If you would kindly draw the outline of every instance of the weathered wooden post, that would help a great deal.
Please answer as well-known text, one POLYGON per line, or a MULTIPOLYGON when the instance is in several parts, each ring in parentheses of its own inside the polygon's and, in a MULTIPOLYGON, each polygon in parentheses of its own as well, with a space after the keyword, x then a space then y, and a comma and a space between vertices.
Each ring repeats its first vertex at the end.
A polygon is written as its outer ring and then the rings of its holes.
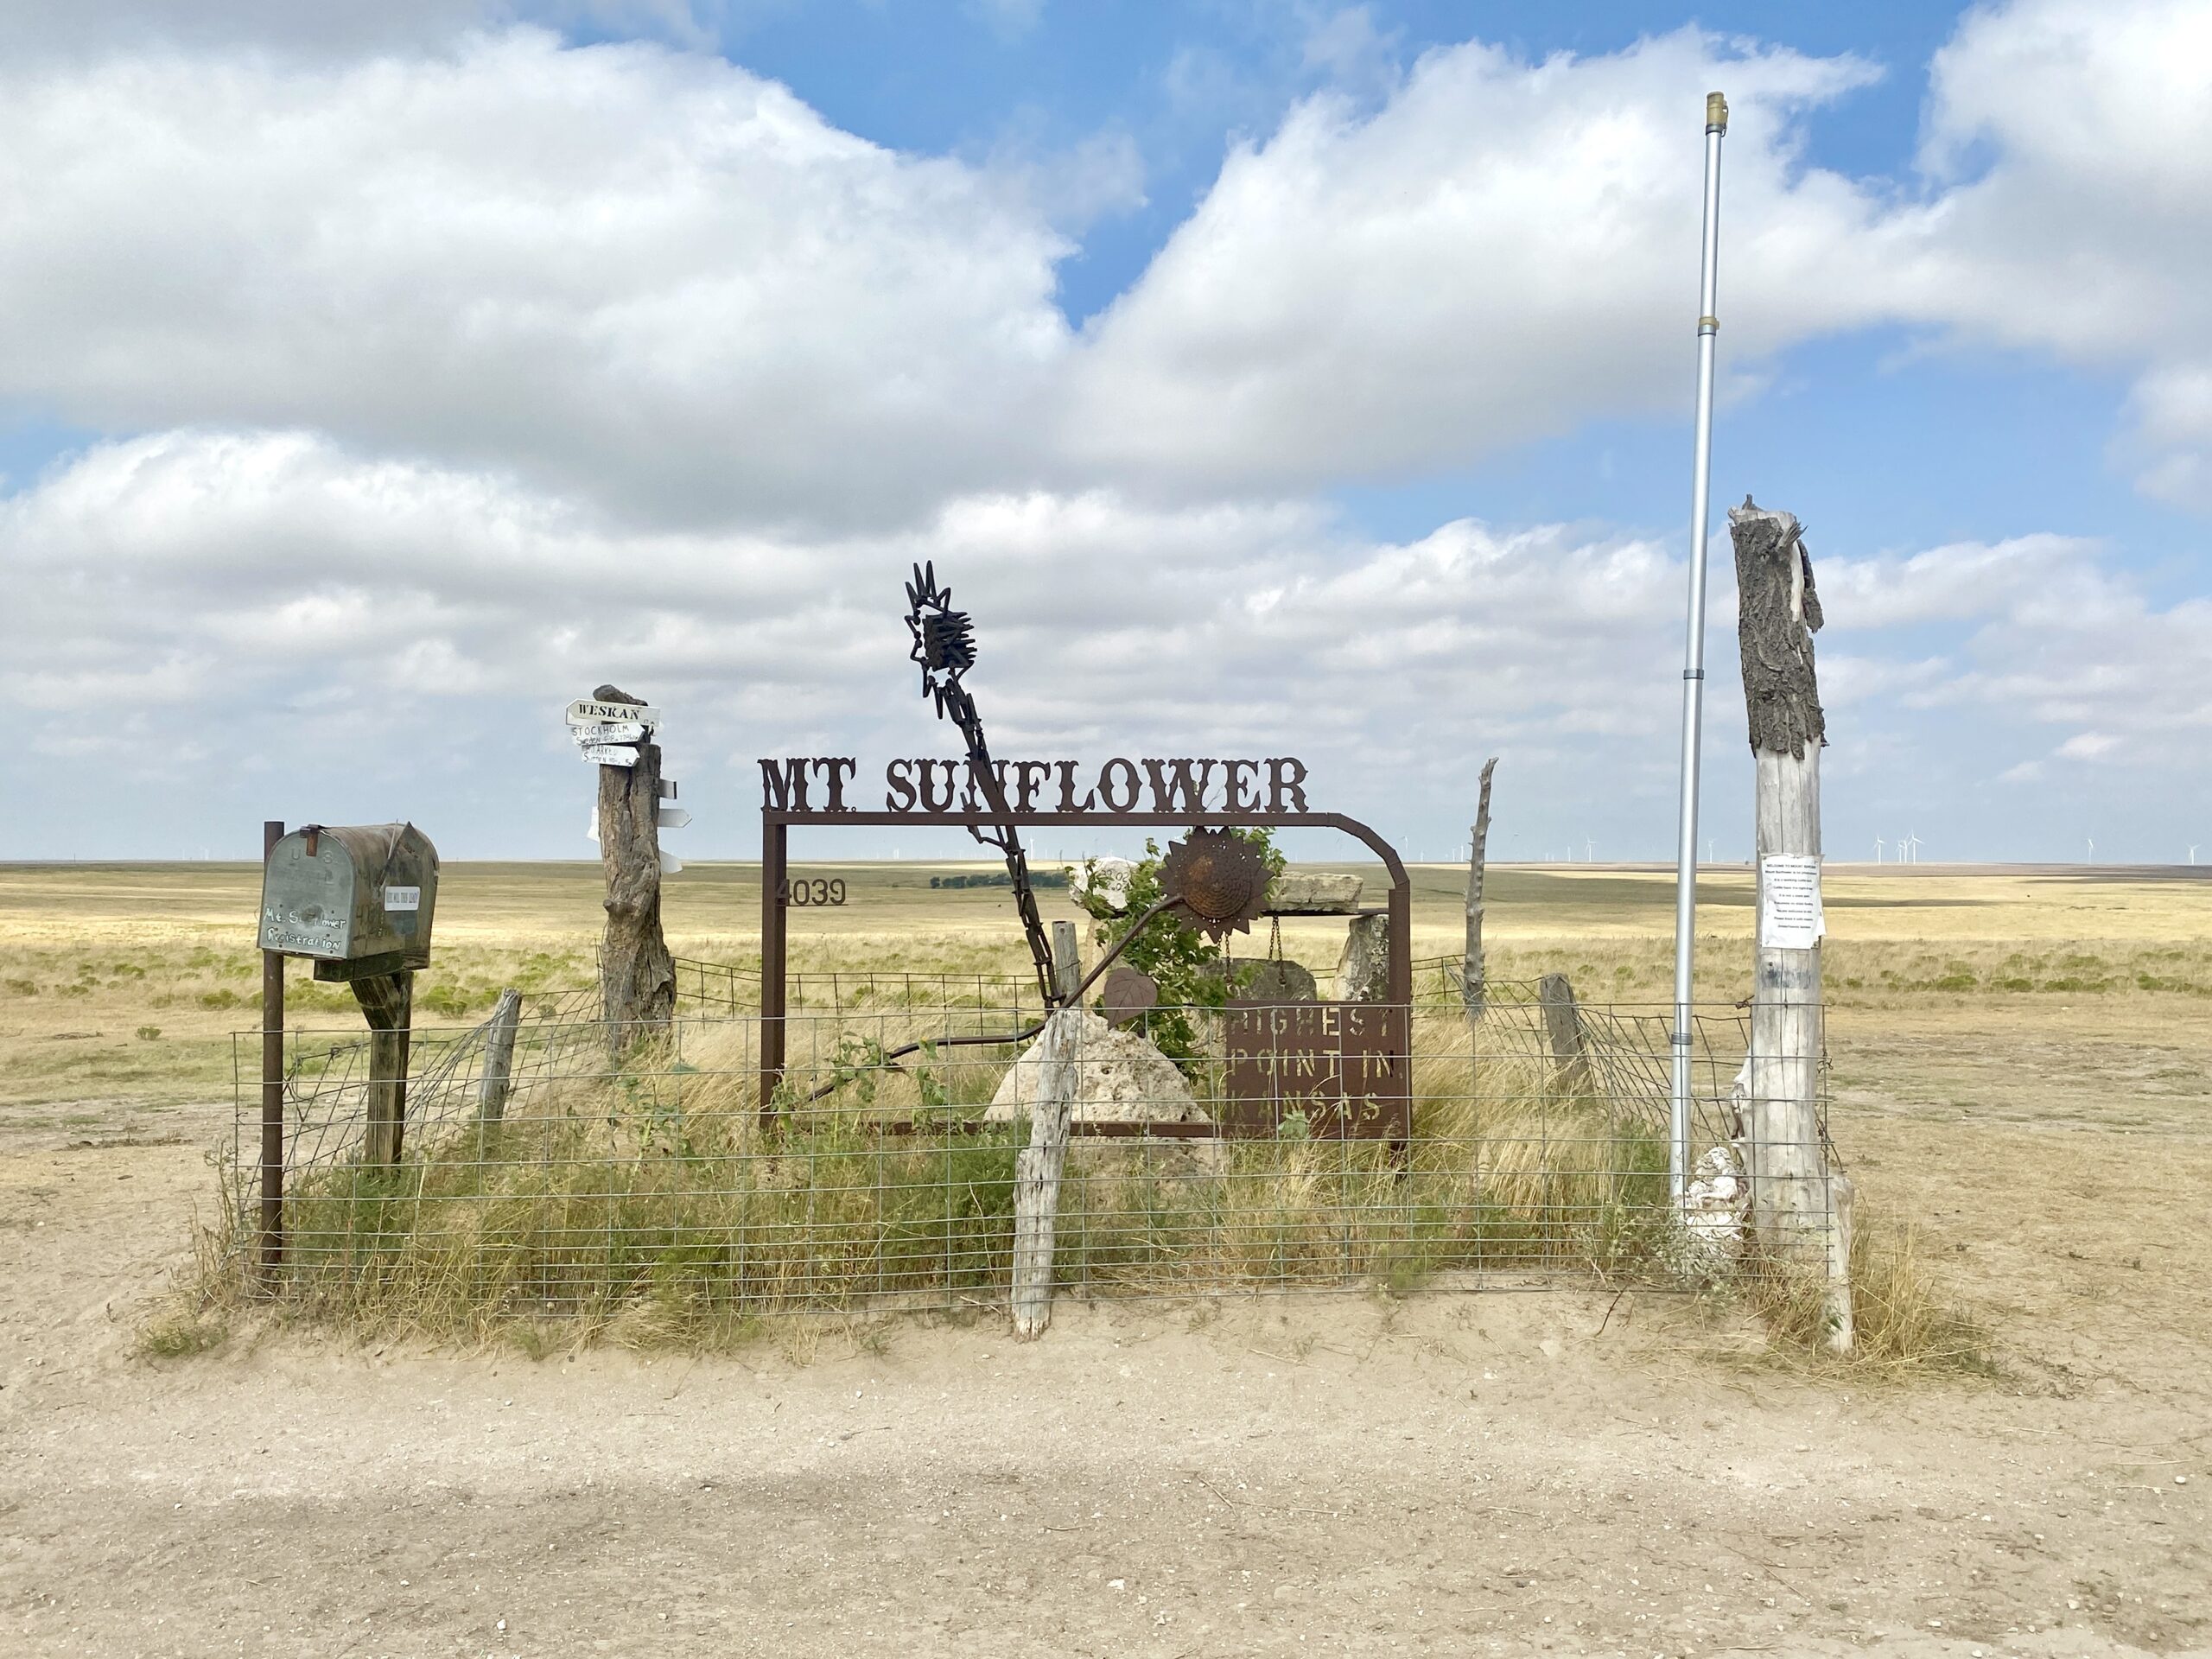
POLYGON ((1539 1005, 1554 1065, 1554 1087, 1562 1093, 1577 1095, 1589 1092, 1590 1075, 1579 1011, 1571 982, 1565 974, 1554 973, 1541 976, 1539 986, 1539 1005))
POLYGON ((1057 1208, 1077 1086, 1082 1010, 1071 1005, 1051 1014, 1038 1039, 1036 1090, 1031 1103, 1030 1141, 1017 1156, 1014 1230, 1010 1305, 1014 1335, 1024 1342, 1041 1336, 1050 1325, 1057 1208))
POLYGON ((485 1050, 479 1086, 479 1117, 483 1123, 501 1122, 511 1087, 513 1054, 518 1035, 521 1006, 520 992, 510 987, 503 991, 485 1029, 485 1050))
POLYGON ((1057 992, 1064 1004, 1072 1001, 1082 979, 1082 972, 1077 930, 1073 921, 1062 919, 1052 923, 1052 944, 1054 982, 1057 992))
POLYGON ((1486 973, 1482 938, 1484 911, 1484 892, 1492 779, 1497 759, 1492 756, 1484 762, 1480 773, 1478 813, 1471 830, 1470 859, 1465 904, 1465 937, 1462 969, 1463 1002, 1471 1031, 1485 1009, 1486 973))
POLYGON ((403 1146, 411 1020, 412 969, 362 976, 349 982, 370 1028, 365 1157, 369 1164, 395 1167, 400 1161, 403 1146))
MULTIPOLYGON (((641 1039, 664 1031, 674 1014, 675 969, 661 929, 662 858, 658 839, 661 794, 661 752, 647 728, 630 764, 600 764, 598 770, 598 831, 607 886, 607 919, 599 963, 603 1009, 612 1050, 618 1055, 641 1039)), ((601 685, 594 692, 594 703, 645 709, 643 702, 611 685, 601 685)), ((622 749, 607 751, 627 758, 622 749)))
MULTIPOLYGON (((284 1109, 284 1058, 283 1026, 285 992, 284 957, 281 950, 270 949, 262 951, 262 1107, 258 1195, 259 1200, 257 1268, 260 1286, 266 1293, 274 1291, 283 1254, 283 1200, 286 1156, 284 1109)), ((264 821, 264 866, 286 832, 283 821, 264 821)))
POLYGON ((1819 754, 1826 739, 1811 637, 1823 621, 1800 524, 1792 514, 1758 509, 1749 497, 1729 514, 1739 591, 1739 652, 1756 773, 1757 931, 1746 1164, 1752 1228, 1772 1255, 1785 1262, 1818 1266, 1827 1277, 1827 1346, 1847 1352, 1853 1341, 1848 1275, 1850 1202, 1844 1176, 1829 1169, 1817 1111, 1822 1043, 1821 857, 1819 754))

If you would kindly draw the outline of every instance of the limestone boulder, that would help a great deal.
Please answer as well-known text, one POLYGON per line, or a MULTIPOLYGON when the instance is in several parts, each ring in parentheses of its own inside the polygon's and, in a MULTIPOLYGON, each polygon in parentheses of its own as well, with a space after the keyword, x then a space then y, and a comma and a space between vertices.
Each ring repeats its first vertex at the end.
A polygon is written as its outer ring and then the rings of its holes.
POLYGON ((1243 1001, 1266 1003, 1311 1002, 1319 1000, 1318 982, 1312 972, 1298 963, 1284 960, 1266 960, 1253 964, 1240 964, 1236 995, 1243 1001))
POLYGON ((1079 903, 1096 899, 1112 914, 1125 914, 1128 906, 1128 890, 1136 867, 1130 860, 1111 855, 1089 860, 1072 867, 1069 887, 1079 903))
MULTIPOLYGON (((1180 1071, 1147 1039, 1133 1032, 1113 1028, 1096 1014, 1081 1012, 1073 1052, 1079 1082, 1071 1115, 1072 1122, 1119 1121, 1162 1122, 1207 1122, 1180 1071)), ((1033 1042, 1008 1070, 984 1116, 985 1122, 1005 1122, 1028 1117, 1041 1065, 1033 1042)))
POLYGON ((1266 901, 1268 911, 1286 914, 1340 914, 1358 909, 1363 889, 1363 880, 1359 874, 1286 871, 1271 880, 1266 901))
POLYGON ((1336 1000, 1349 1001, 1380 1001, 1389 994, 1389 918, 1385 916, 1357 916, 1351 920, 1337 971, 1334 992, 1336 1000))

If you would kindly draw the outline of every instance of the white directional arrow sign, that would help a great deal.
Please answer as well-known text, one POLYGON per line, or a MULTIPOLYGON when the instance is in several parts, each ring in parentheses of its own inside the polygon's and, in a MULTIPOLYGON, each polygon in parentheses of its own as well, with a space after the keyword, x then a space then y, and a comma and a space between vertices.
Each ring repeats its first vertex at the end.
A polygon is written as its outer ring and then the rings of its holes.
POLYGON ((663 804, 658 808, 658 827, 663 830, 675 830, 687 826, 692 818, 687 809, 663 804))
POLYGON ((601 722, 571 727, 571 738, 578 743, 633 744, 645 741, 647 727, 639 721, 601 722))
POLYGON ((663 874, 671 874, 681 872, 683 868, 682 861, 663 849, 658 855, 660 869, 663 874))
POLYGON ((567 722, 574 726, 585 726, 607 721, 639 721, 649 726, 658 726, 661 720, 661 710, 652 706, 583 699, 571 703, 567 709, 567 722))
POLYGON ((586 762, 625 768, 633 767, 639 758, 639 751, 632 747, 594 743, 582 746, 580 752, 586 762))

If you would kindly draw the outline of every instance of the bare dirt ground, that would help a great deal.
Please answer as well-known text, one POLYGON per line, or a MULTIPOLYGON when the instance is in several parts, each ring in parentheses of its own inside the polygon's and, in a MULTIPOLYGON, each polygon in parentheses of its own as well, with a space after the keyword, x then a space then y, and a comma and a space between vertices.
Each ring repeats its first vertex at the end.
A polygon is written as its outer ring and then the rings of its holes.
MULTIPOLYGON (((2212 1005, 2193 992, 1948 996, 1878 991, 1873 977, 1936 925, 1988 931, 1990 963, 2030 932, 1985 906, 1907 912, 1870 906, 1837 920, 1869 934, 1832 1019, 1836 1133, 1871 1213, 1920 1217, 1947 1286, 1991 1330, 1998 1376, 1885 1378, 1780 1363, 1739 1322, 1681 1296, 1573 1293, 1062 1307, 1045 1342, 1017 1346, 994 1317, 850 1329, 794 1324, 736 1357, 361 1350, 286 1329, 241 1330, 211 1354, 156 1361, 135 1345, 214 1187, 202 1153, 230 1122, 218 1039, 181 1093, 37 1058, 152 1020, 237 1025, 205 987, 147 1017, 115 986, 14 946, 11 973, 79 976, 83 995, 45 980, 9 1006, 10 1076, 0 1079, 0 1655, 1122 1655, 1868 1652, 1897 1655, 2212 1653, 2212 1330, 2202 1292, 2212 1272, 2212 1005)), ((2197 912, 2143 921, 2036 901, 2054 936, 2199 941, 2197 912)), ((1581 973, 1658 973, 1627 948, 1581 973)), ((2075 908, 2119 902, 2077 882, 2075 908)))
POLYGON ((1681 1298, 1566 1293, 1069 1308, 1043 1344, 1019 1346, 988 1317, 862 1333, 808 1325, 741 1357, 445 1356, 335 1348, 292 1332, 243 1333, 209 1356, 156 1362, 132 1352, 151 1284, 182 1255, 181 1217, 211 1191, 200 1151, 224 1115, 207 1107, 0 1137, 0 1651, 29 1655, 1072 1654, 1163 1656, 1342 1652, 2074 1654, 2212 1650, 2212 1344, 2201 1309, 2212 1151, 2199 1131, 2212 1033, 2161 1027, 2095 1043, 1958 1025, 1939 1030, 1955 1071, 1929 1072, 1924 1033, 1884 1017, 1878 1038, 1838 1032, 1839 1131, 1872 1196, 1923 1205, 1961 1294, 1997 1331, 2003 1378, 1882 1381, 1794 1371, 1756 1357, 1756 1338, 1681 1298))

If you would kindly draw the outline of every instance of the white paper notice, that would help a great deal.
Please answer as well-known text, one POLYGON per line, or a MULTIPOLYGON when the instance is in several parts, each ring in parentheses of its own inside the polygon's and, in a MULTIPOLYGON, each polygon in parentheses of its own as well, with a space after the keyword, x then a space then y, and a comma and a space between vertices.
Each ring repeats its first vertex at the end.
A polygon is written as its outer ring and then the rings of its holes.
POLYGON ((1817 857, 1770 855, 1760 860, 1759 944, 1766 948, 1810 949, 1824 936, 1825 927, 1821 891, 1820 861, 1817 857))

